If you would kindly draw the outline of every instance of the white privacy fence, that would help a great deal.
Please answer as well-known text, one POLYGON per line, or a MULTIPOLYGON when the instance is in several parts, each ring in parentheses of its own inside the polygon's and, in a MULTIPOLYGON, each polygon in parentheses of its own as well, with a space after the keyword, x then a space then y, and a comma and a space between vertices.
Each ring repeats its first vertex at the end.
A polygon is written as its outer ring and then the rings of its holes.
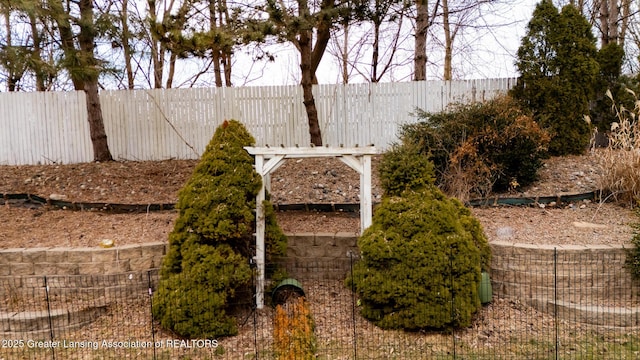
MULTIPOLYGON (((102 91, 100 97, 110 150, 115 159, 138 160, 190 159, 198 158, 210 140, 217 126, 227 119, 236 119, 242 122, 255 137, 257 146, 272 145, 305 146, 309 144, 308 124, 300 86, 262 87, 133 90, 135 91, 102 91)), ((487 100, 515 85, 515 78, 456 81, 436 81, 341 85, 316 85, 314 91, 324 143, 333 146, 349 146, 374 144, 382 150, 396 140, 399 126, 418 120, 411 114, 418 108, 432 112, 440 111, 453 102, 466 102, 487 100)), ((0 165, 22 164, 87 162, 93 160, 93 151, 90 141, 84 92, 42 92, 38 93, 0 93, 0 165)))

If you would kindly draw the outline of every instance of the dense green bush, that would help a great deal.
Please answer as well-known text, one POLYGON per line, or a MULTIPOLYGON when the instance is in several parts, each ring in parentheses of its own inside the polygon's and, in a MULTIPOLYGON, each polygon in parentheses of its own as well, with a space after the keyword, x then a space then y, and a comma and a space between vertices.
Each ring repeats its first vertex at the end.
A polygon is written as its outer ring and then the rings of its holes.
MULTIPOLYGON (((232 302, 251 303, 249 287, 251 276, 249 260, 256 253, 252 235, 255 231, 255 198, 261 186, 261 178, 253 168, 253 159, 242 147, 254 145, 254 140, 241 123, 233 120, 224 122, 217 130, 188 182, 180 191, 178 204, 179 216, 169 237, 169 248, 163 262, 159 287, 154 296, 153 314, 162 326, 184 337, 217 337, 236 333, 235 321, 228 313, 232 302), (247 299, 237 299, 241 295, 247 299)), ((267 258, 286 253, 286 238, 275 221, 273 208, 266 201, 266 238, 267 258)))
POLYGON ((416 188, 423 188, 434 183, 435 180, 433 176, 434 170, 433 163, 425 156, 421 155, 419 146, 411 142, 406 142, 402 144, 393 144, 391 148, 386 152, 382 158, 379 166, 379 170, 381 185, 384 190, 385 194, 392 196, 398 196, 407 189, 416 188))
POLYGON ((392 178, 403 178, 397 175, 405 169, 411 174, 422 173, 426 181, 415 181, 414 175, 408 175, 410 180, 402 190, 390 181, 383 182, 385 193, 382 202, 376 209, 372 224, 357 241, 362 258, 354 267, 352 275, 348 280, 348 285, 353 287, 359 297, 361 315, 383 328, 412 330, 433 328, 437 329, 470 325, 473 314, 481 307, 477 289, 481 278, 481 271, 489 268, 490 250, 480 224, 458 200, 447 197, 433 185, 433 167, 411 157, 424 157, 411 149, 398 146, 382 157, 381 169, 393 168, 392 178), (422 164, 421 168, 415 169, 416 164, 422 164), (408 161, 399 162, 403 157, 408 161))
POLYGON ((403 126, 401 135, 406 142, 417 144, 423 154, 428 155, 435 165, 438 185, 447 193, 465 201, 470 194, 477 196, 485 196, 491 191, 502 191, 512 187, 529 185, 537 179, 537 171, 542 165, 541 159, 546 155, 546 148, 549 142, 549 135, 508 96, 501 96, 484 103, 458 104, 443 112, 434 114, 418 111, 420 122, 403 126))
POLYGON ((589 113, 589 103, 594 97, 594 89, 599 71, 597 56, 596 40, 591 31, 591 26, 585 17, 572 5, 565 5, 560 13, 550 0, 543 0, 536 6, 532 18, 527 26, 527 32, 518 50, 518 58, 516 65, 520 74, 518 83, 511 93, 526 108, 532 111, 535 120, 552 135, 549 151, 551 155, 580 154, 587 149, 591 135, 590 124, 584 119, 589 113))

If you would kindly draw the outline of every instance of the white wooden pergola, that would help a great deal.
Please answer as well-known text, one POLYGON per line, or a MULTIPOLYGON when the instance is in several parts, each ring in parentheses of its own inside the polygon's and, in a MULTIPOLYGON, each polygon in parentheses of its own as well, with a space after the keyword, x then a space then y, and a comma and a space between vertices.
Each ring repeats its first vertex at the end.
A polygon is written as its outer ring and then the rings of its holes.
POLYGON ((360 209, 361 233, 371 225, 372 219, 371 168, 371 157, 379 153, 374 146, 357 147, 272 147, 267 146, 263 147, 243 147, 248 153, 255 156, 255 169, 262 178, 262 186, 256 198, 256 254, 255 259, 258 272, 256 287, 256 305, 259 310, 264 307, 265 263, 265 216, 263 202, 265 198, 266 191, 270 189, 270 173, 283 164, 285 159, 292 158, 332 157, 337 158, 360 174, 360 209))

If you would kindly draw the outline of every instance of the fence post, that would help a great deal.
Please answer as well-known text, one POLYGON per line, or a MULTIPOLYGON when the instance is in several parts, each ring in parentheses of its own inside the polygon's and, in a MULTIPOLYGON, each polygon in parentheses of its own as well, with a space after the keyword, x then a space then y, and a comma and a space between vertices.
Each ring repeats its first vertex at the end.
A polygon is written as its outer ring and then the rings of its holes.
POLYGON ((256 268, 257 270, 256 264, 253 259, 249 259, 249 265, 252 270, 251 283, 251 287, 253 294, 252 298, 253 300, 251 305, 252 309, 253 317, 253 322, 254 344, 254 349, 255 359, 258 360, 259 358, 258 338, 257 329, 257 304, 256 299, 257 295, 256 286, 256 279, 257 273, 256 268))
POLYGON ((453 279, 453 246, 450 246, 450 267, 449 272, 451 299, 451 314, 450 312, 451 320, 451 328, 453 347, 452 354, 454 359, 456 359, 456 347, 455 324, 455 293, 453 279))
POLYGON ((553 258, 554 268, 553 266, 554 276, 554 321, 555 343, 555 360, 558 360, 558 347, 559 342, 558 335, 559 330, 558 327, 558 301, 557 271, 557 248, 554 247, 553 258))
POLYGON ((153 359, 155 360, 156 358, 156 352, 155 331, 153 317, 153 293, 151 277, 151 271, 149 270, 147 271, 148 279, 148 293, 150 304, 150 309, 149 307, 150 312, 151 334, 153 345, 153 359))
POLYGON ((357 330, 356 326, 357 322, 356 317, 356 309, 357 303, 356 305, 355 286, 355 282, 353 278, 353 253, 349 251, 350 263, 350 273, 349 275, 351 279, 352 301, 352 313, 353 333, 354 355, 354 359, 357 359, 357 330))
MULTIPOLYGON (((49 288, 46 275, 44 277, 45 297, 47 305, 47 309, 48 321, 50 333, 50 340, 53 344, 54 338, 54 334, 50 305, 49 292, 49 288)), ((56 360, 55 359, 56 357, 55 354, 55 347, 51 345, 52 359, 56 360)))

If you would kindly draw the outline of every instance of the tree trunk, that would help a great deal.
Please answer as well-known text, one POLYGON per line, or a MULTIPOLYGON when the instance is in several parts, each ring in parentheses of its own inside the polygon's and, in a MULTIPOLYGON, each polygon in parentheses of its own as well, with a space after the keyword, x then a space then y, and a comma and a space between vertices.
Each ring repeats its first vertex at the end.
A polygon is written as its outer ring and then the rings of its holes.
POLYGON ((31 34, 33 38, 33 48, 31 56, 35 65, 33 70, 35 75, 36 83, 36 91, 45 91, 46 89, 45 80, 50 71, 48 70, 45 71, 45 66, 41 56, 41 38, 37 23, 35 14, 30 10, 28 14, 31 30, 31 34))
POLYGON ((428 0, 416 0, 416 9, 417 13, 416 22, 415 47, 414 58, 414 81, 421 81, 426 80, 426 65, 427 61, 426 48, 427 31, 429 26, 428 19, 428 0))
POLYGON ((303 103, 305 107, 308 119, 310 138, 311 143, 318 147, 323 145, 316 105, 312 90, 313 84, 314 74, 312 71, 312 48, 311 31, 302 31, 299 40, 301 59, 301 75, 302 79, 301 83, 303 90, 303 103))
POLYGON ((450 26, 449 17, 448 0, 442 0, 443 18, 443 27, 445 38, 445 49, 444 68, 443 81, 452 80, 452 59, 453 43, 453 39, 450 26))
POLYGON ((84 60, 81 65, 83 74, 78 75, 82 78, 77 80, 82 83, 85 92, 90 133, 94 152, 94 161, 112 161, 113 159, 108 146, 107 137, 105 130, 98 90, 98 77, 100 72, 98 68, 98 63, 95 57, 94 51, 95 47, 95 35, 96 31, 93 19, 93 0, 80 0, 79 5, 81 18, 80 21, 80 32, 78 36, 78 41, 80 48, 81 56, 84 60))
POLYGON ((132 55, 131 46, 129 42, 131 38, 131 34, 129 29, 128 20, 128 0, 122 0, 122 12, 121 16, 122 26, 122 42, 124 59, 127 79, 127 88, 131 90, 134 89, 134 78, 132 64, 132 55))
MULTIPOLYGON (((323 143, 317 110, 312 90, 313 84, 317 82, 316 75, 316 71, 323 56, 330 39, 330 34, 332 23, 330 17, 326 15, 317 17, 316 33, 317 38, 314 46, 313 41, 313 30, 309 29, 300 29, 298 36, 297 44, 301 56, 300 60, 301 74, 301 83, 303 90, 303 103, 306 109, 309 127, 310 139, 311 143, 320 147, 323 143)), ((298 0, 298 5, 299 17, 307 20, 311 19, 311 16, 307 0, 298 0)), ((322 0, 319 10, 329 12, 334 8, 335 0, 322 0)))
POLYGON ((105 131, 101 105, 99 98, 98 85, 97 81, 88 81, 85 85, 86 104, 87 108, 90 132, 94 154, 94 161, 112 161, 113 159, 109 149, 106 132, 105 131))
POLYGON ((372 67, 371 82, 376 83, 379 81, 378 76, 379 49, 380 45, 380 29, 381 25, 379 20, 375 20, 373 26, 374 24, 374 40, 372 45, 373 49, 372 56, 372 67))
POLYGON ((618 23, 619 19, 619 9, 617 4, 618 0, 610 0, 610 7, 609 5, 610 12, 608 21, 609 23, 608 28, 609 26, 609 41, 617 44, 621 44, 619 41, 618 23))
MULTIPOLYGON (((150 47, 153 70, 153 87, 158 89, 162 88, 162 82, 164 62, 164 48, 160 41, 157 31, 151 30, 150 33, 150 47)), ((147 3, 149 7, 149 18, 150 26, 153 27, 158 26, 157 21, 157 5, 155 0, 148 0, 147 3)))
MULTIPOLYGON (((212 58, 214 70, 214 75, 216 87, 222 87, 223 85, 221 70, 221 55, 220 46, 213 42, 212 41, 211 46, 212 58)), ((210 0, 209 5, 210 27, 210 31, 214 34, 217 30, 218 25, 217 23, 218 9, 216 9, 216 1, 210 0)))
POLYGON ((169 68, 168 75, 165 88, 168 89, 172 88, 175 73, 175 69, 177 60, 177 56, 176 53, 172 52, 171 51, 169 63, 169 68))
POLYGON ((631 15, 631 0, 622 0, 622 17, 620 30, 619 35, 619 45, 624 46, 625 39, 629 24, 629 20, 631 15))
MULTIPOLYGON (((224 73, 225 86, 230 87, 233 85, 231 80, 232 74, 232 61, 231 56, 232 56, 230 51, 224 50, 226 51, 221 51, 220 62, 221 60, 222 69, 224 73)), ((223 27, 223 17, 224 19, 224 24, 230 24, 232 21, 228 10, 228 6, 226 0, 218 0, 218 7, 220 23, 220 27, 223 27)))
POLYGON ((344 29, 344 34, 343 41, 341 65, 342 71, 343 84, 348 84, 349 80, 348 64, 348 60, 349 28, 349 24, 346 20, 343 25, 344 29))
MULTIPOLYGON (((19 80, 16 76, 16 72, 17 64, 15 63, 17 59, 12 60, 14 61, 7 61, 7 65, 9 65, 7 69, 7 89, 10 93, 16 91, 16 85, 19 80)), ((6 52, 12 52, 12 34, 11 32, 10 9, 8 6, 4 11, 6 31, 6 46, 4 50, 6 52)), ((7 57, 14 57, 15 55, 8 54, 7 57)))
POLYGON ((600 16, 601 36, 601 45, 604 46, 608 45, 609 40, 608 36, 609 32, 608 26, 609 24, 608 19, 609 15, 608 6, 608 0, 601 0, 599 4, 600 6, 600 11, 599 18, 600 16))
POLYGON ((232 69, 231 54, 224 54, 222 58, 223 63, 222 63, 225 76, 225 86, 227 87, 231 87, 232 85, 231 77, 232 73, 232 69))

